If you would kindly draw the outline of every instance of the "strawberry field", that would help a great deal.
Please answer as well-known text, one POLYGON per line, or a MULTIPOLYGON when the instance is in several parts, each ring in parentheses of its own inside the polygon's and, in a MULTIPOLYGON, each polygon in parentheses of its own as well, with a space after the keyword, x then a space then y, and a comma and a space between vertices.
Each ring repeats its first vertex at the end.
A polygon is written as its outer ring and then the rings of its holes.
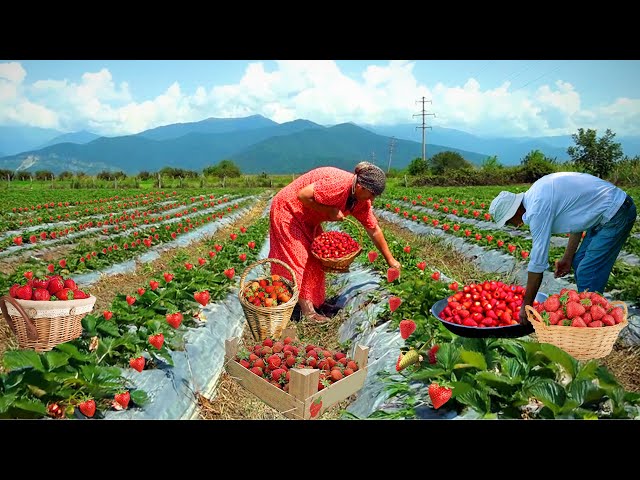
MULTIPOLYGON (((349 273, 328 275, 329 288, 341 309, 328 325, 312 329, 297 324, 301 349, 280 345, 275 338, 263 345, 251 340, 237 294, 241 272, 268 253, 268 204, 275 191, 260 189, 217 189, 58 191, 10 191, 0 209, 0 290, 19 299, 55 302, 86 293, 96 295, 96 308, 82 319, 82 336, 43 353, 20 348, 4 320, 0 333, 0 418, 130 419, 220 418, 221 404, 263 403, 242 387, 227 397, 222 392, 238 383, 225 372, 225 340, 236 336, 245 342, 236 362, 279 390, 288 384, 288 367, 322 366, 313 404, 313 418, 640 418, 640 379, 630 374, 639 365, 640 221, 636 226, 613 270, 605 298, 627 302, 629 325, 621 333, 610 356, 584 362, 530 335, 514 338, 471 338, 455 335, 430 310, 438 301, 464 293, 496 292, 492 308, 470 312, 468 321, 486 328, 511 324, 520 305, 531 241, 527 229, 494 228, 487 209, 500 187, 448 188, 388 188, 374 206, 391 249, 403 268, 391 272, 368 238, 349 273), (358 369, 349 364, 358 345, 370 349, 364 387, 337 406, 320 414, 321 390, 334 382, 336 388, 358 369), (315 359, 297 359, 299 349, 315 359)), ((275 281, 251 284, 246 299, 256 306, 280 305, 289 300, 290 293, 275 281)), ((540 291, 550 296, 575 288, 571 275, 557 280, 549 270, 540 291)), ((253 417, 250 411, 225 407, 235 418, 281 418, 281 411, 253 417)), ((566 237, 556 237, 550 250, 550 263, 563 254, 566 237)), ((360 241, 356 227, 347 222, 332 226, 360 241)), ((639 204, 640 189, 626 189, 639 204)), ((596 309, 598 322, 606 316, 596 309)))

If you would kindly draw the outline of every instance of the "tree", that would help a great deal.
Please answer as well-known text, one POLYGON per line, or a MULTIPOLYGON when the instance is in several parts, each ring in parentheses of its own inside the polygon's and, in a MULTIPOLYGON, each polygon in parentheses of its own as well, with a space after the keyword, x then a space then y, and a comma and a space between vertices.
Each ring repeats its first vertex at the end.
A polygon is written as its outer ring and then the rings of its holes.
POLYGON ((575 163, 589 173, 602 178, 611 172, 616 162, 622 158, 623 154, 621 144, 612 142, 616 134, 607 129, 604 136, 598 139, 596 130, 588 129, 585 133, 584 129, 580 128, 577 134, 573 134, 572 138, 577 145, 568 147, 567 152, 575 163))
POLYGON ((409 165, 407 170, 409 175, 415 176, 419 176, 428 173, 429 168, 427 162, 420 157, 418 157, 413 159, 409 165))
POLYGON ((53 179, 54 175, 51 171, 45 170, 39 170, 35 172, 35 179, 38 180, 48 180, 53 179))
POLYGON ((61 180, 65 180, 70 179, 73 177, 73 173, 69 171, 62 171, 58 176, 59 179, 61 180))
POLYGON ((446 170, 468 168, 472 169, 473 165, 465 159, 460 153, 452 151, 444 151, 438 153, 430 158, 428 161, 432 173, 437 174, 443 174, 446 170))
POLYGON ((557 171, 556 159, 547 158, 540 150, 533 150, 526 155, 521 161, 521 170, 524 182, 534 182, 543 176, 557 171))
POLYGON ((32 178, 32 176, 31 172, 25 171, 20 171, 15 174, 15 178, 18 180, 27 180, 32 178))
POLYGON ((225 159, 220 162, 216 165, 212 165, 207 167, 202 171, 205 176, 215 176, 223 179, 227 177, 237 177, 241 176, 241 171, 239 167, 231 160, 225 159))
POLYGON ((141 171, 137 176, 139 180, 144 181, 148 180, 154 176, 154 174, 148 171, 141 171))
POLYGON ((494 155, 495 156, 490 156, 485 159, 482 163, 482 169, 488 171, 493 171, 498 170, 503 168, 503 165, 499 162, 498 157, 494 155))

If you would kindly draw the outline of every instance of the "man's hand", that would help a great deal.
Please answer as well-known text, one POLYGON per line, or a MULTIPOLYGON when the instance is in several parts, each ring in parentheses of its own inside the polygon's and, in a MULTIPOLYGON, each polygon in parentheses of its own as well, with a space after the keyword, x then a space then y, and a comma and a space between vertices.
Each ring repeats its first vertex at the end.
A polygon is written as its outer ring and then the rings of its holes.
POLYGON ((555 278, 562 277, 566 275, 571 272, 572 265, 572 261, 563 257, 562 259, 556 261, 555 266, 555 275, 554 273, 555 278))
POLYGON ((524 303, 521 307, 519 315, 519 321, 520 325, 525 326, 529 323, 524 303))

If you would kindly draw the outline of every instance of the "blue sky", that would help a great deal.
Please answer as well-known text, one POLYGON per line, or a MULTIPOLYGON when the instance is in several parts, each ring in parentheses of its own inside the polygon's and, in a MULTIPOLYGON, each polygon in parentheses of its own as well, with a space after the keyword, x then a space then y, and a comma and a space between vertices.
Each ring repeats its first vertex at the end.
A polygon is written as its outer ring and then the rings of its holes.
POLYGON ((640 135, 640 61, 632 60, 383 60, 334 61, 330 60, 286 61, 256 60, 64 60, 0 60, 0 125, 25 125, 52 128, 65 132, 84 130, 107 136, 129 134, 166 124, 197 121, 210 117, 238 117, 260 114, 279 123, 301 118, 325 125, 349 122, 383 125, 417 122, 414 115, 420 111, 419 98, 430 99, 428 125, 458 129, 481 136, 530 136, 571 135, 581 128, 595 128, 601 135, 607 127, 619 136, 640 135))

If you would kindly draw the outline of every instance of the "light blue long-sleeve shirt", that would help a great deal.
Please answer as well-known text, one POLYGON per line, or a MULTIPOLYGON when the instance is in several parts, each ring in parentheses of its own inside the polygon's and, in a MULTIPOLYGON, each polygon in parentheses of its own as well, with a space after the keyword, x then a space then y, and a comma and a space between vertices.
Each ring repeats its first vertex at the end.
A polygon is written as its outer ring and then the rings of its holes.
POLYGON ((559 172, 544 176, 532 184, 531 188, 524 194, 523 203, 526 210, 522 221, 529 226, 532 237, 532 246, 528 271, 538 273, 545 271, 549 266, 549 250, 551 234, 582 232, 598 224, 604 224, 613 217, 623 203, 627 193, 609 182, 588 174, 573 172, 559 172))

